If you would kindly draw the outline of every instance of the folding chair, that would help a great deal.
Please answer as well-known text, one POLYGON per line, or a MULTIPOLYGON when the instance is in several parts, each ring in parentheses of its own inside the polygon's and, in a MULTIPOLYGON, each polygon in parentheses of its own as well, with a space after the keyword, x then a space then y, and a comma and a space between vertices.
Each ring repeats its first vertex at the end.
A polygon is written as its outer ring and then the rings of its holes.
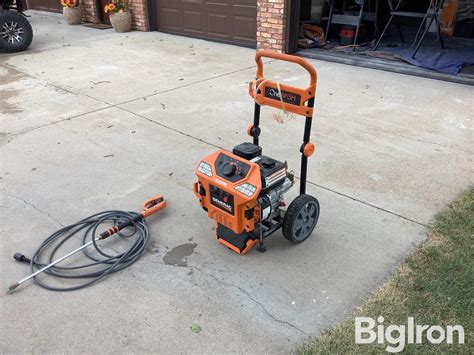
POLYGON ((439 12, 443 5, 444 0, 430 0, 430 5, 421 23, 415 38, 415 43, 421 29, 423 25, 427 20, 428 17, 430 17, 430 23, 426 26, 424 31, 417 45, 412 57, 414 59, 429 29, 434 20, 436 24, 437 34, 440 44, 441 48, 443 49, 445 48, 443 39, 441 34, 440 25, 439 12), (433 9, 431 13, 430 9, 433 9))
POLYGON ((391 11, 389 20, 386 25, 373 50, 376 51, 389 26, 394 19, 402 41, 405 44, 402 32, 397 20, 397 17, 421 18, 422 19, 413 43, 412 46, 418 41, 417 46, 412 56, 414 58, 426 35, 433 21, 436 22, 438 38, 441 46, 444 50, 444 43, 441 36, 439 24, 439 15, 438 13, 442 6, 444 0, 430 0, 430 3, 425 13, 419 12, 414 12, 398 11, 403 0, 399 0, 396 6, 394 6, 392 0, 387 0, 391 11), (430 18, 429 26, 425 26, 425 29, 419 41, 418 40, 418 36, 421 30, 428 18, 430 18))

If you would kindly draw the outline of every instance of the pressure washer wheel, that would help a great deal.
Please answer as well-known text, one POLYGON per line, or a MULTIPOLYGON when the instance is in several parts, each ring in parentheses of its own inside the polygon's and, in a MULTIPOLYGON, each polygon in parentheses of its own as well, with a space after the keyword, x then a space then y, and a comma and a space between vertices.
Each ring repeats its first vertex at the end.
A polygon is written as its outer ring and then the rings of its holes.
POLYGON ((0 10, 0 52, 7 53, 12 53, 26 50, 32 42, 33 34, 32 28, 25 16, 18 12, 10 10, 0 10))
POLYGON ((296 197, 292 202, 285 213, 282 228, 284 237, 295 244, 301 243, 310 236, 318 221, 320 210, 320 206, 318 200, 312 196, 303 194, 296 197))

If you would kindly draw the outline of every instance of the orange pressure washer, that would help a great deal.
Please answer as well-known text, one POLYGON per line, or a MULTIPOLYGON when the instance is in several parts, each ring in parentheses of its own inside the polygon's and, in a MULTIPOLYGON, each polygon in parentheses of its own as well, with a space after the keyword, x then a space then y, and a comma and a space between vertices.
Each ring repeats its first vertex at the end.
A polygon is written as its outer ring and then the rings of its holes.
POLYGON ((246 254, 256 243, 260 252, 265 252, 264 239, 281 228, 285 238, 296 244, 304 241, 310 236, 318 221, 320 210, 319 201, 306 193, 307 161, 316 149, 310 141, 311 127, 316 90, 317 74, 313 66, 305 60, 299 57, 267 51, 258 51, 255 58, 257 65, 256 80, 249 83, 249 94, 255 100, 254 119, 247 132, 253 139, 253 143, 246 142, 234 147, 232 152, 220 149, 201 160, 195 170, 198 180, 194 185, 194 192, 203 208, 214 221, 218 242, 240 254, 246 254), (262 154, 262 149, 259 145, 260 125, 260 106, 270 106, 306 117, 303 140, 300 150, 301 154, 300 193, 284 211, 284 195, 294 184, 295 178, 293 172, 288 170, 287 164, 262 154), (262 57, 295 63, 307 70, 310 76, 310 85, 304 89, 282 84, 264 79, 262 57))

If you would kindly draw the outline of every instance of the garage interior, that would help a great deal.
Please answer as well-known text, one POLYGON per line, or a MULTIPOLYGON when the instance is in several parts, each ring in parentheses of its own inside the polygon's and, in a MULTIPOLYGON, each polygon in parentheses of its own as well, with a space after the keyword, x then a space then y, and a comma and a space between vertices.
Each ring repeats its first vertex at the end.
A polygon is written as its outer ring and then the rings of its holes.
POLYGON ((417 1, 401 0, 302 0, 292 5, 289 24, 287 50, 302 56, 354 65, 452 81, 473 84, 474 78, 474 1, 438 0, 423 0, 417 1), (440 24, 441 40, 438 35, 436 21, 440 24), (438 17, 432 15, 437 8, 438 17), (328 24, 330 17, 332 21, 328 24))

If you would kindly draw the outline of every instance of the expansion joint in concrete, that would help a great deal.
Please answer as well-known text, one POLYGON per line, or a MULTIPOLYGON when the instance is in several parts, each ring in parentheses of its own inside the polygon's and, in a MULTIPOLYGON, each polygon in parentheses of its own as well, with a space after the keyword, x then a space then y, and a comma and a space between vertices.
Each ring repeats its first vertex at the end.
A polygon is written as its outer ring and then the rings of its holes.
POLYGON ((419 225, 427 228, 430 226, 426 224, 412 219, 392 211, 383 208, 372 204, 368 202, 364 201, 348 195, 327 187, 314 183, 310 181, 307 181, 308 184, 318 187, 325 190, 336 194, 354 201, 376 209, 381 211, 392 215, 405 220, 419 225))

